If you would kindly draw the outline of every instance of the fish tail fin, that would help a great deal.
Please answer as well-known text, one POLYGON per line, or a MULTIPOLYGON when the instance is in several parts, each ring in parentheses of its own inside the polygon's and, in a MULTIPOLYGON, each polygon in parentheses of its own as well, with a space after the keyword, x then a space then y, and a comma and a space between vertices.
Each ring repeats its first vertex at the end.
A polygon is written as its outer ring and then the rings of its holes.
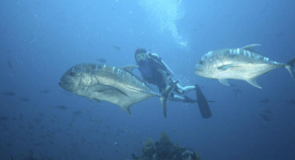
POLYGON ((170 94, 173 90, 178 82, 179 81, 177 81, 173 83, 167 90, 163 92, 161 97, 160 98, 163 110, 164 117, 166 118, 167 116, 167 101, 170 94))
POLYGON ((294 57, 289 61, 288 61, 286 65, 285 66, 285 67, 289 72, 293 80, 295 81, 295 74, 294 69, 295 57, 294 57))

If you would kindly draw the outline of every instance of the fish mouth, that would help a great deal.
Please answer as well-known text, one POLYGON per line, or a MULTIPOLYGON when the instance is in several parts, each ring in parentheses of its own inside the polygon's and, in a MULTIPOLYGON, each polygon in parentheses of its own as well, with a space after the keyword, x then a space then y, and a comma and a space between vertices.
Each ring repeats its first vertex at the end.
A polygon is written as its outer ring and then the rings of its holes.
POLYGON ((197 68, 195 68, 194 73, 197 74, 201 71, 197 68))
POLYGON ((72 90, 69 83, 65 82, 61 80, 58 84, 59 84, 60 87, 66 90, 71 92, 72 90))
POLYGON ((195 68, 194 72, 196 75, 205 77, 206 75, 201 69, 197 68, 195 68))

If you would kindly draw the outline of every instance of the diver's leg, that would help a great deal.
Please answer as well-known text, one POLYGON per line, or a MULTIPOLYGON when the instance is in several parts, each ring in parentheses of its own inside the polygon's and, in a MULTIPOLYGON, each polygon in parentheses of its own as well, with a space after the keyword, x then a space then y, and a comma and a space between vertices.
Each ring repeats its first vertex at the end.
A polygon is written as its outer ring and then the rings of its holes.
POLYGON ((176 95, 173 93, 172 92, 170 97, 169 95, 169 100, 179 102, 184 102, 185 100, 185 98, 181 96, 177 95, 176 95))
POLYGON ((180 93, 183 94, 185 94, 193 90, 196 90, 196 87, 194 86, 186 86, 184 87, 179 84, 177 84, 177 88, 178 88, 180 93))
POLYGON ((169 100, 177 102, 180 102, 193 103, 197 102, 197 100, 194 100, 186 96, 182 96, 176 95, 173 93, 171 93, 170 97, 169 95, 169 100))

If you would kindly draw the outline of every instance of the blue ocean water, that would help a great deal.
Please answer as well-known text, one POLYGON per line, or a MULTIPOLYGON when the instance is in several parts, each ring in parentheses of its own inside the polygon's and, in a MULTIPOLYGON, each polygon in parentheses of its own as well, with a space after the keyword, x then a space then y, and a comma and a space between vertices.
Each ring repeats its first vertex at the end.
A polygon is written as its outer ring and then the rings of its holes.
MULTIPOLYGON (((141 154, 142 143, 149 138, 158 141, 162 131, 166 132, 174 143, 197 151, 203 160, 227 159, 256 160, 288 160, 295 159, 295 99, 294 94, 295 84, 286 69, 278 68, 256 79, 263 89, 258 89, 243 81, 231 80, 232 87, 225 86, 217 81, 200 77, 194 74, 194 66, 204 54, 211 50, 242 47, 249 44, 262 44, 256 49, 260 53, 279 62, 288 62, 295 54, 295 9, 295 1, 287 0, 278 1, 254 0, 243 1, 189 0, 185 1, 177 0, 116 0, 102 1, 86 0, 82 1, 16 0, 2 0, 0 4, 0 119, 0 160, 22 157, 30 153, 57 160, 100 159, 108 160, 121 159, 131 159, 131 153, 141 154), (206 98, 217 102, 209 103, 213 116, 209 119, 202 119, 197 104, 187 104, 168 101, 168 118, 163 117, 161 105, 157 97, 133 105, 130 110, 135 117, 130 117, 118 106, 105 102, 99 103, 70 93, 59 87, 58 82, 66 70, 77 63, 99 63, 103 58, 108 65, 120 66, 135 64, 134 53, 137 47, 143 47, 157 53, 171 68, 182 84, 190 85, 199 84, 206 98)), ((194 99, 196 94, 192 92, 187 95, 194 99)))

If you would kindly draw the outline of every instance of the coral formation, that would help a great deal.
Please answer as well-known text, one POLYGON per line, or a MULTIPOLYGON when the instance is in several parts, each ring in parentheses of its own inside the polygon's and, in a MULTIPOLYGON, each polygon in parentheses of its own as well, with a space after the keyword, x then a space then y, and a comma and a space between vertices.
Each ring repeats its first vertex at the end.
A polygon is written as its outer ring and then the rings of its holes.
POLYGON ((160 142, 163 143, 170 143, 170 139, 167 133, 162 131, 160 135, 160 142))
POLYGON ((190 149, 182 147, 175 145, 171 142, 167 133, 163 132, 161 132, 160 138, 160 142, 155 142, 151 139, 150 138, 145 142, 143 143, 142 154, 141 156, 136 155, 132 153, 132 158, 135 160, 199 160, 201 159, 198 153, 190 149))
POLYGON ((149 138, 148 140, 147 138, 147 141, 143 143, 143 147, 142 150, 143 154, 148 155, 149 159, 150 158, 152 157, 154 152, 155 152, 154 142, 153 139, 149 138))

